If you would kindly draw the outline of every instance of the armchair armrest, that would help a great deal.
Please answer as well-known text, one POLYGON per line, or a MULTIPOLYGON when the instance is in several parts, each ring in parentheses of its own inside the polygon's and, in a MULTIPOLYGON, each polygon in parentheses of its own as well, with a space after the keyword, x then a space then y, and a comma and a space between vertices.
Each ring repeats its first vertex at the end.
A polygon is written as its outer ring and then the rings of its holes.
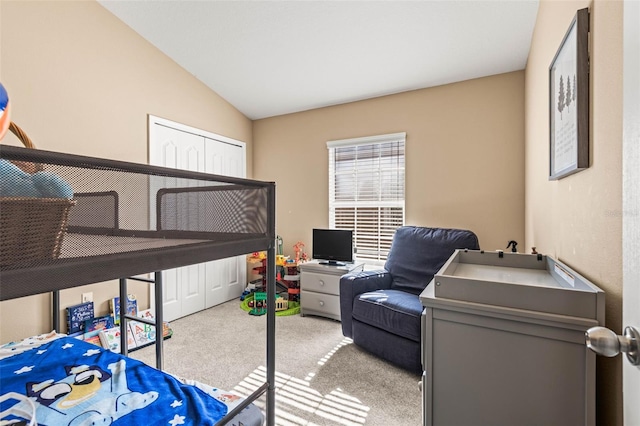
POLYGON ((354 301, 360 294, 372 291, 391 288, 392 278, 389 272, 385 270, 376 270, 372 271, 354 272, 342 276, 340 280, 340 305, 342 329, 344 337, 352 337, 352 314, 354 301))

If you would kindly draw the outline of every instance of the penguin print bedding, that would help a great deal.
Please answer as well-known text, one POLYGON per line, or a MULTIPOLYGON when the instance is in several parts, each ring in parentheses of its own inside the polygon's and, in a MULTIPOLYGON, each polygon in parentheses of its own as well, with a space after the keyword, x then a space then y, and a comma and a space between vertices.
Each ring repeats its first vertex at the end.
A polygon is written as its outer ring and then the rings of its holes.
MULTIPOLYGON (((213 425, 239 403, 239 397, 205 385, 194 386, 131 358, 120 355, 75 338, 57 335, 52 338, 29 341, 25 344, 12 347, 3 346, 0 368, 0 425, 80 426, 89 425, 213 425)), ((263 417, 261 411, 252 404, 246 408, 228 424, 243 425, 262 425, 263 417)))

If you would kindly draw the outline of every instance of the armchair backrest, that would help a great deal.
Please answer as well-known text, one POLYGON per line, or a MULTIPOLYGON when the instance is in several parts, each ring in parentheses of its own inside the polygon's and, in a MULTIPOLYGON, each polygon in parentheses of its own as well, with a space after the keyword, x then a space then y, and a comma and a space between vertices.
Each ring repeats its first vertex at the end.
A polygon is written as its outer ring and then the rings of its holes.
POLYGON ((418 294, 429 284, 433 277, 449 258, 456 249, 467 249, 476 250, 480 248, 477 236, 469 230, 405 226, 399 228, 395 233, 390 251, 384 268, 392 275, 392 288, 418 294))

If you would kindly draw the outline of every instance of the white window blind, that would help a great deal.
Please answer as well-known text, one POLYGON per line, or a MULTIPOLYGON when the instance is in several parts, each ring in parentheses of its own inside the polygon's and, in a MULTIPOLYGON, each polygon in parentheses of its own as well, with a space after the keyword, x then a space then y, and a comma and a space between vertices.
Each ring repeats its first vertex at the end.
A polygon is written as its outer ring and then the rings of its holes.
POLYGON ((405 192, 405 133, 394 134, 327 142, 329 157, 329 219, 331 229, 353 229, 357 259, 385 261, 396 229, 404 224, 405 192))

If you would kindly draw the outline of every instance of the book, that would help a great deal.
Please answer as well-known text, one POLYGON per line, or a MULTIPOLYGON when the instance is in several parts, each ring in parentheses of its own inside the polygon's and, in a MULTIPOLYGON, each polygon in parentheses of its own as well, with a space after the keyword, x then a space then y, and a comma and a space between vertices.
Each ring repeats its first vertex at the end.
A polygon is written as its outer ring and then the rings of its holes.
MULTIPOLYGON (((120 339, 121 333, 120 327, 113 327, 105 330, 100 330, 99 336, 102 346, 116 353, 121 353, 121 343, 120 339)), ((136 345, 130 330, 128 327, 127 332, 127 342, 128 351, 136 347, 136 345)))
POLYGON ((106 315, 104 316, 94 317, 90 319, 84 320, 84 327, 83 331, 85 340, 90 337, 98 335, 100 330, 108 329, 115 326, 112 315, 106 315))
MULTIPOLYGON (((138 312, 138 317, 143 318, 154 322, 155 318, 151 309, 145 309, 147 310, 142 310, 138 312)), ((172 336, 173 332, 168 321, 163 321, 163 338, 166 339, 172 336)), ((151 326, 154 327, 154 332, 155 334, 155 326, 151 326)))
POLYGON ((70 334, 76 333, 84 330, 84 320, 90 319, 94 317, 94 306, 93 302, 85 302, 80 304, 71 306, 66 308, 67 314, 67 326, 68 330, 67 333, 70 334))
POLYGON ((91 343, 97 346, 102 347, 101 341, 99 335, 95 335, 82 340, 84 340, 86 342, 91 343))
POLYGON ((128 323, 130 330, 131 330, 136 347, 141 347, 155 342, 156 337, 156 333, 155 326, 150 325, 134 320, 130 320, 128 323))
MULTIPOLYGON (((110 311, 114 320, 114 324, 120 324, 120 301, 119 297, 113 297, 109 302, 110 307, 110 311)), ((138 313, 136 296, 128 293, 127 298, 127 314, 133 316, 137 316, 138 313)))
POLYGON ((150 309, 146 309, 144 310, 140 310, 137 315, 140 318, 142 318, 153 321, 155 317, 152 310, 150 309))

